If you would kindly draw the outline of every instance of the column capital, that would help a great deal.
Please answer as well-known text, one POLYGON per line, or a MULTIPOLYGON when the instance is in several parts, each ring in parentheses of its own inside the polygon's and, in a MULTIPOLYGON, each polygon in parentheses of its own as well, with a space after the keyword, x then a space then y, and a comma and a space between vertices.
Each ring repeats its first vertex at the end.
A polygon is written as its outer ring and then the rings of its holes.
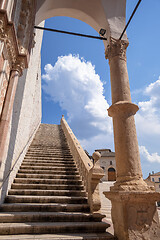
POLYGON ((122 59, 126 61, 126 50, 129 44, 129 42, 124 40, 115 39, 111 37, 108 45, 105 51, 105 58, 110 60, 112 58, 118 56, 122 59))
POLYGON ((16 60, 15 63, 12 64, 12 70, 15 70, 19 72, 19 76, 22 76, 24 68, 25 69, 27 65, 27 60, 25 55, 23 56, 19 55, 16 60))

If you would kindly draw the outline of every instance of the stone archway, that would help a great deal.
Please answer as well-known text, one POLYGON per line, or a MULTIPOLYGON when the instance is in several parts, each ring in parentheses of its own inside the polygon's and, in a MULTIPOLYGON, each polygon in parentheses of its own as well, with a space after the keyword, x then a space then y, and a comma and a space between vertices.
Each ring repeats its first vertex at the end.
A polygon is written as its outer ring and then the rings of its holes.
POLYGON ((107 175, 108 173, 108 181, 116 181, 116 171, 113 167, 109 167, 111 168, 108 168, 107 175))

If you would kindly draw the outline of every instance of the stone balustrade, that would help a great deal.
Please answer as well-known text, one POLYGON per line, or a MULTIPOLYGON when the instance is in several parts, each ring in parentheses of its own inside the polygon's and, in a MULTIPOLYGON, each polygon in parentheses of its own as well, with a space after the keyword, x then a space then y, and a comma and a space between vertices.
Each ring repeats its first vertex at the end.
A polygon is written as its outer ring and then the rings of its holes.
POLYGON ((75 160, 77 166, 79 170, 80 176, 81 176, 84 183, 85 189, 87 193, 88 201, 90 208, 91 212, 97 212, 99 211, 101 206, 99 192, 99 184, 100 180, 104 175, 103 171, 100 167, 98 159, 101 157, 100 153, 96 152, 93 154, 94 164, 91 161, 84 151, 79 142, 72 131, 68 124, 64 118, 64 116, 62 116, 61 123, 61 125, 70 148, 70 150, 75 160))

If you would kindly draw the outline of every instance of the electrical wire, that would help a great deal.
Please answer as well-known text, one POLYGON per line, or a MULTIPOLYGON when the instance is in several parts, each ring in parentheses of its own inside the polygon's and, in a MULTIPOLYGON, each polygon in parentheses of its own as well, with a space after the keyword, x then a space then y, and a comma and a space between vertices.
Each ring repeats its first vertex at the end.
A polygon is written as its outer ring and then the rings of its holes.
POLYGON ((105 40, 106 42, 107 38, 95 36, 83 34, 71 32, 60 30, 48 28, 36 26, 33 27, 36 29, 45 30, 55 32, 67 34, 72 35, 83 37, 95 39, 101 40, 105 40))
POLYGON ((119 39, 120 40, 121 40, 127 28, 135 13, 138 7, 142 0, 139 0, 131 15, 122 33, 119 39))

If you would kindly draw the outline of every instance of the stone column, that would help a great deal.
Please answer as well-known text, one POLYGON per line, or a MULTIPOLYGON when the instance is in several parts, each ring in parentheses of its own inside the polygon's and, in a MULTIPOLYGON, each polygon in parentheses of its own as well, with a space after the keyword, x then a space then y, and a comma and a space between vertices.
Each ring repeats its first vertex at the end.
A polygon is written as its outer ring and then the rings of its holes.
POLYGON ((11 73, 9 83, 5 100, 4 106, 1 117, 0 122, 0 166, 2 163, 3 157, 5 153, 7 145, 6 147, 6 144, 7 136, 9 128, 9 126, 12 114, 13 105, 16 91, 17 87, 17 85, 20 73, 18 70, 12 70, 11 73))
POLYGON ((117 172, 117 180, 110 192, 104 192, 105 196, 111 200, 112 204, 112 217, 115 234, 119 240, 134 239, 158 239, 160 233, 159 230, 159 222, 155 204, 155 202, 160 196, 143 181, 142 174, 138 144, 135 125, 134 116, 138 110, 138 106, 132 103, 131 99, 128 75, 126 61, 126 50, 128 45, 128 41, 118 40, 111 38, 108 46, 106 50, 106 58, 109 59, 111 83, 112 99, 112 104, 108 110, 108 114, 113 118, 114 140, 115 144, 116 164, 117 172))
POLYGON ((128 42, 111 39, 110 44, 106 51, 106 56, 109 60, 110 70, 111 83, 112 99, 112 106, 108 109, 108 113, 113 119, 114 137, 116 157, 117 179, 117 184, 123 185, 122 184, 126 185, 126 182, 129 182, 129 184, 134 183, 134 180, 139 180, 144 185, 142 178, 142 174, 138 144, 135 125, 134 118, 135 113, 138 111, 138 106, 132 103, 131 99, 128 75, 126 61, 126 49, 128 45, 128 42))

